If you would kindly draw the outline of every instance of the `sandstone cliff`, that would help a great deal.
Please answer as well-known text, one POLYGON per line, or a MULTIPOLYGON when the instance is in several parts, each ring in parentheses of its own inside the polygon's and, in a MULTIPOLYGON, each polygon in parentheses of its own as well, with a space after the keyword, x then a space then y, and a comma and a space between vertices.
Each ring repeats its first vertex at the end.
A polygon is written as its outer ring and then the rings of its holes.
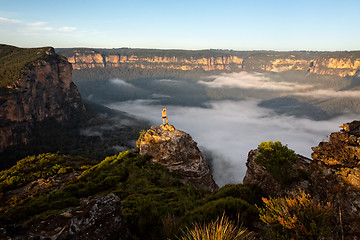
POLYGON ((199 51, 173 50, 126 49, 115 49, 111 50, 103 49, 59 49, 58 51, 68 57, 69 61, 75 70, 85 69, 111 67, 120 67, 144 69, 171 69, 187 71, 200 70, 205 72, 214 71, 273 71, 277 72, 286 71, 300 71, 324 75, 334 75, 342 77, 355 75, 360 70, 360 52, 307 52, 303 51, 295 52, 249 51, 203 50, 199 51))
POLYGON ((158 127, 153 127, 146 132, 140 139, 138 144, 140 151, 140 155, 149 155, 152 157, 150 161, 162 164, 171 172, 178 174, 182 182, 186 184, 190 184, 196 188, 205 188, 213 191, 218 188, 218 187, 214 181, 207 162, 205 158, 189 134, 175 129, 172 125, 163 125, 158 127))
POLYGON ((266 194, 273 196, 279 196, 288 195, 291 191, 295 191, 301 189, 310 194, 318 200, 331 203, 335 210, 339 224, 342 223, 339 230, 344 235, 345 239, 359 239, 360 233, 360 169, 359 165, 360 157, 360 121, 355 121, 342 126, 343 130, 331 134, 328 142, 321 142, 318 147, 314 147, 312 156, 313 161, 299 155, 297 162, 291 166, 292 181, 285 185, 278 182, 267 170, 264 166, 257 164, 254 160, 258 153, 257 149, 250 151, 247 162, 248 169, 243 183, 251 183, 259 185, 266 194), (302 174, 296 175, 299 169, 302 174))
POLYGON ((46 119, 52 119, 61 124, 68 123, 75 123, 76 119, 84 114, 85 109, 78 91, 71 78, 71 66, 66 59, 56 54, 52 48, 45 48, 40 50, 37 54, 44 55, 38 59, 27 63, 22 69, 18 79, 10 83, 5 87, 3 87, 0 96, 0 151, 9 146, 20 143, 27 143, 31 138, 31 133, 34 123, 40 122, 46 119))
POLYGON ((118 67, 125 65, 130 68, 153 69, 165 69, 190 70, 198 69, 206 71, 219 70, 236 70, 242 68, 242 63, 243 59, 236 56, 223 56, 201 57, 193 57, 193 56, 185 58, 174 56, 145 56, 113 54, 102 54, 92 50, 83 52, 79 51, 75 51, 74 54, 68 57, 69 62, 72 63, 74 69, 78 70, 99 67, 118 67))

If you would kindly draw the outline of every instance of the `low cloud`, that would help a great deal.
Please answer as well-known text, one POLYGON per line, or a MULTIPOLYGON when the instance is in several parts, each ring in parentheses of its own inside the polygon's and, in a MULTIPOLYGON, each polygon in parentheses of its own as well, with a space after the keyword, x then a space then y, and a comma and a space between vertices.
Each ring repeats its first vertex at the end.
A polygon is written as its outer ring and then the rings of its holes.
POLYGON ((296 96, 309 97, 315 99, 338 98, 360 98, 360 91, 337 91, 330 89, 317 89, 320 87, 315 85, 307 84, 302 84, 295 82, 286 82, 272 79, 268 75, 257 73, 240 72, 238 73, 231 73, 223 74, 218 76, 214 76, 198 81, 198 83, 205 85, 210 88, 228 88, 251 89, 260 90, 277 91, 282 93, 282 96, 296 96))
POLYGON ((297 93, 293 95, 309 97, 314 98, 360 98, 360 91, 337 91, 329 89, 330 90, 322 89, 321 90, 317 90, 305 92, 297 93))
POLYGON ((151 97, 154 98, 168 98, 171 96, 164 94, 152 94, 151 97))
POLYGON ((223 74, 219 76, 214 76, 210 77, 206 80, 201 80, 197 82, 211 88, 232 88, 251 89, 255 89, 277 91, 282 91, 291 92, 309 89, 313 87, 312 85, 304 84, 300 84, 291 82, 275 81, 261 73, 256 73, 241 72, 237 73, 231 73, 223 74))
MULTIPOLYGON (((288 144, 288 147, 305 156, 310 157, 312 152, 311 147, 317 146, 321 140, 325 140, 330 133, 338 130, 340 125, 353 120, 359 116, 353 115, 344 116, 328 121, 314 121, 309 119, 278 115, 271 110, 259 107, 258 101, 250 100, 244 101, 216 101, 209 103, 209 108, 170 106, 166 106, 168 111, 169 123, 174 125, 177 129, 182 130, 190 134, 198 144, 212 156, 214 170, 213 175, 218 185, 222 186, 228 183, 241 183, 246 171, 246 165, 247 155, 250 150, 256 148, 262 141, 275 140, 281 141, 284 144, 288 144)), ((110 104, 108 107, 129 113, 142 119, 146 119, 156 126, 162 124, 161 115, 162 106, 158 105, 154 102, 138 100, 134 101, 110 104)))
POLYGON ((136 87, 131 84, 123 80, 116 78, 115 79, 111 79, 110 81, 111 83, 121 87, 127 87, 134 88, 136 87))

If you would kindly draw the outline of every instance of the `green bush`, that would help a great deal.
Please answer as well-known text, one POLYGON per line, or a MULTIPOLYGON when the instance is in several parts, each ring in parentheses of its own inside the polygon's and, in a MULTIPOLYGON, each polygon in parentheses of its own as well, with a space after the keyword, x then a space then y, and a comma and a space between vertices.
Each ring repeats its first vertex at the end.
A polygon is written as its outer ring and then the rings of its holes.
POLYGON ((316 239, 331 239, 333 229, 335 229, 332 220, 334 216, 334 212, 329 202, 326 204, 316 203, 309 194, 299 191, 299 192, 290 197, 268 198, 270 199, 263 198, 264 207, 258 207, 260 219, 262 222, 269 224, 272 239, 309 239, 307 240, 316 239))
POLYGON ((287 183, 291 178, 289 173, 292 169, 291 167, 293 163, 295 163, 297 159, 297 156, 293 150, 288 149, 287 145, 283 145, 278 141, 269 141, 267 142, 262 142, 258 147, 259 155, 255 158, 255 162, 262 165, 266 167, 266 168, 274 178, 283 184, 287 183))
POLYGON ((253 221, 257 219, 258 213, 257 209, 252 205, 245 201, 241 199, 230 197, 222 198, 213 201, 207 202, 200 206, 187 213, 187 218, 189 223, 194 222, 208 222, 211 220, 215 220, 217 217, 222 215, 223 213, 231 219, 233 220, 237 220, 246 226, 250 226, 253 221))
POLYGON ((213 194, 208 197, 208 200, 211 201, 228 197, 239 198, 251 204, 257 204, 261 203, 261 199, 263 195, 262 191, 257 185, 247 184, 228 184, 219 189, 213 194))
POLYGON ((95 163, 94 161, 80 157, 73 157, 64 155, 57 153, 47 153, 34 156, 29 156, 17 162, 17 164, 11 168, 0 172, 0 192, 9 190, 20 187, 26 184, 39 178, 45 178, 56 175, 55 174, 75 171, 79 171, 81 167, 92 165, 95 163))

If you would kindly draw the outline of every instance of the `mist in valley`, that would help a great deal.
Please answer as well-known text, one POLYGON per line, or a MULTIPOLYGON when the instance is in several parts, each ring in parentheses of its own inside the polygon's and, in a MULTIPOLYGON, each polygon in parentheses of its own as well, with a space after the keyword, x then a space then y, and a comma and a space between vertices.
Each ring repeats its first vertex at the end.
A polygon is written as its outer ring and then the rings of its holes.
POLYGON ((273 140, 280 141, 296 152, 310 158, 312 152, 311 148, 316 146, 332 132, 337 131, 342 124, 356 119, 360 116, 343 104, 350 101, 352 106, 357 106, 359 97, 359 91, 349 89, 341 91, 350 82, 346 80, 342 82, 335 81, 319 81, 296 75, 283 75, 276 73, 268 74, 241 72, 217 75, 190 80, 164 79, 150 79, 136 80, 127 82, 120 79, 111 79, 100 87, 92 86, 92 90, 86 89, 86 85, 79 87, 84 97, 101 103, 112 109, 126 112, 140 119, 149 121, 151 125, 156 126, 162 124, 161 113, 163 107, 167 108, 169 123, 174 125, 176 129, 189 133, 198 144, 200 148, 210 160, 215 180, 219 186, 231 183, 241 183, 245 174, 247 155, 250 150, 256 148, 263 141, 273 140))
MULTIPOLYGON (((320 141, 326 140, 327 135, 334 131, 338 130, 340 125, 345 122, 351 121, 357 117, 354 115, 349 115, 340 117, 327 121, 316 121, 309 119, 290 116, 278 115, 274 111, 256 106, 259 101, 251 100, 245 100, 243 101, 216 101, 210 102, 208 108, 195 107, 167 106, 169 124, 175 125, 176 129, 189 133, 207 155, 211 155, 213 172, 215 180, 218 185, 222 186, 228 183, 240 183, 245 175, 247 155, 250 150, 257 148, 258 144, 263 141, 274 140, 280 141, 284 144, 288 144, 288 147, 305 156, 310 157, 312 152, 311 147, 317 146, 320 141)), ((157 126, 162 124, 161 111, 164 105, 157 105, 155 101, 141 100, 109 104, 108 107, 130 113, 139 118, 146 119, 150 121, 152 125, 157 126)))

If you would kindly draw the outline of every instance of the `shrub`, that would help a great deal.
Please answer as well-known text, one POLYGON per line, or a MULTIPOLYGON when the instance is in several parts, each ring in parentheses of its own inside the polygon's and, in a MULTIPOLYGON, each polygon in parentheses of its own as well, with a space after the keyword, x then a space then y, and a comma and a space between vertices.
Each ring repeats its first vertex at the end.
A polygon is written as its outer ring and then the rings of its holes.
POLYGON ((261 188, 260 189, 257 185, 245 184, 227 184, 219 189, 213 194, 209 196, 209 200, 215 200, 228 197, 238 198, 242 199, 251 204, 260 204, 261 198, 263 195, 261 188))
POLYGON ((188 218, 188 222, 209 222, 210 220, 214 220, 224 212, 230 219, 234 220, 238 220, 246 226, 248 226, 257 218, 258 214, 257 210, 254 206, 243 200, 238 198, 229 197, 223 198, 212 201, 207 202, 200 206, 187 213, 188 218))
POLYGON ((262 165, 266 167, 266 168, 274 178, 283 184, 287 183, 290 179, 289 171, 291 170, 291 165, 296 162, 297 156, 293 150, 288 149, 287 145, 283 145, 278 141, 269 141, 267 142, 263 142, 258 146, 259 154, 255 159, 255 162, 262 165))
POLYGON ((234 240, 249 239, 249 233, 246 228, 236 226, 233 221, 231 221, 223 214, 220 220, 218 217, 216 220, 211 222, 208 224, 201 225, 197 223, 193 224, 193 229, 186 228, 186 231, 184 232, 182 237, 177 239, 184 240, 215 240, 213 239, 220 240, 234 240))
POLYGON ((274 239, 326 239, 330 238, 333 227, 331 220, 334 214, 333 210, 330 203, 325 204, 316 203, 309 194, 305 194, 304 192, 299 190, 300 191, 296 193, 291 197, 268 198, 270 199, 263 198, 264 206, 263 208, 258 207, 260 220, 270 225, 270 231, 274 239))
POLYGON ((137 141, 136 142, 136 147, 139 148, 140 148, 141 141, 142 137, 146 134, 146 131, 145 130, 141 130, 140 133, 140 134, 137 141))

